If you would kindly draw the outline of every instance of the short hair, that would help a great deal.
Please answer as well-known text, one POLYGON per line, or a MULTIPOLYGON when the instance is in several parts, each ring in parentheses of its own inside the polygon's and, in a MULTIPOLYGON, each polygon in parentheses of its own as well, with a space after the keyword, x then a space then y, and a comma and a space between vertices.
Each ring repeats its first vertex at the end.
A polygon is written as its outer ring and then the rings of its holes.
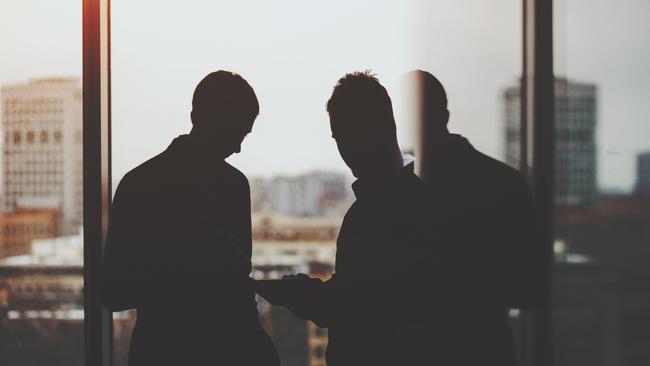
POLYGON ((386 89, 380 84, 375 74, 368 70, 366 71, 349 73, 339 79, 326 106, 328 113, 335 119, 340 116, 344 116, 355 121, 356 126, 343 126, 359 130, 365 128, 371 129, 376 133, 386 133, 394 135, 396 130, 391 100, 386 89))
POLYGON ((427 112, 440 111, 447 110, 448 104, 446 92, 441 82, 434 76, 430 73, 422 70, 416 70, 412 72, 415 76, 419 86, 422 100, 427 112))
POLYGON ((238 74, 228 71, 221 70, 210 73, 199 82, 194 92, 192 102, 192 110, 202 114, 206 113, 223 115, 227 117, 243 115, 247 117, 254 118, 259 114, 259 102, 253 89, 245 79, 238 74))

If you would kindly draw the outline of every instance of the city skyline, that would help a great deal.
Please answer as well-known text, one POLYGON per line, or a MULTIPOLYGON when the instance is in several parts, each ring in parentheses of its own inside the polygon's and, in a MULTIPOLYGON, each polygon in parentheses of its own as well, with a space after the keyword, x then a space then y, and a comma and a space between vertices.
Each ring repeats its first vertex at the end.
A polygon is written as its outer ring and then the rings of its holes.
MULTIPOLYGON (((338 167, 313 165, 308 167, 304 170, 277 171, 269 174, 263 172, 259 172, 249 175, 249 179, 260 179, 270 180, 276 178, 297 177, 301 175, 316 173, 332 173, 345 175, 350 182, 354 178, 348 169, 341 163, 338 167)), ((598 193, 605 194, 616 192, 629 194, 634 193, 639 177, 636 165, 638 157, 650 154, 650 146, 646 149, 641 148, 635 155, 628 156, 629 163, 633 164, 631 176, 627 178, 625 184, 613 185, 607 185, 600 181, 602 173, 598 170, 598 193)), ((0 85, 3 87, 14 87, 22 85, 26 85, 44 80, 49 80, 80 79, 77 77, 65 76, 41 77, 33 77, 22 83, 15 83, 0 85)), ((504 137, 504 146, 498 146, 499 151, 491 153, 485 152, 494 157, 504 161, 508 161, 506 143, 508 143, 504 137)), ((602 151, 600 144, 596 143, 596 152, 597 156, 602 157, 609 154, 618 155, 622 155, 611 151, 602 151)), ((114 167, 119 174, 113 176, 114 189, 126 170, 114 167)), ((0 172, 0 191, 4 190, 3 182, 4 184, 3 172, 0 172)), ((506 129, 507 120, 506 116, 507 112, 503 112, 503 124, 502 128, 506 129)), ((505 84, 502 91, 505 93, 512 88, 505 84)), ((234 156, 227 159, 230 161, 235 160, 235 166, 238 157, 234 156)), ((598 168, 607 165, 602 163, 597 159, 598 168)), ((135 166, 149 158, 147 157, 139 162, 134 162, 135 166)), ((0 150, 5 143, 4 141, 0 141, 0 150)), ((0 131, 4 132, 2 126, 0 126, 0 131)), ((161 151, 167 146, 162 146, 160 150, 161 151)), ((412 149, 409 143, 407 149, 412 149)), ((4 200, 2 195, 0 195, 0 200, 4 200)), ((0 156, 0 165, 3 160, 0 156)), ((596 119, 600 119, 597 113, 596 119)), ((411 140, 408 136, 405 140, 411 140)), ((598 125, 596 132, 600 129, 598 125)))
MULTIPOLYGON (((419 66, 439 75, 450 91, 451 128, 468 136, 480 150, 500 158, 502 116, 500 115, 499 93, 517 79, 521 67, 520 3, 518 1, 491 2, 490 6, 474 0, 462 3, 440 2, 435 5, 414 1, 398 6, 390 2, 356 2, 349 12, 371 8, 378 19, 389 13, 395 22, 388 32, 397 33, 387 47, 401 43, 397 41, 410 34, 417 38, 417 44, 399 46, 395 52, 405 54, 387 59, 372 39, 380 35, 358 33, 362 40, 369 42, 368 51, 375 49, 363 61, 347 63, 323 61, 287 52, 300 45, 312 52, 341 39, 341 35, 351 31, 344 18, 336 31, 326 26, 320 33, 309 25, 303 38, 291 34, 303 22, 309 23, 309 14, 322 10, 319 5, 296 6, 296 13, 308 19, 293 19, 289 29, 279 24, 284 20, 265 20, 253 13, 247 21, 269 30, 267 38, 256 32, 241 35, 247 45, 238 52, 230 42, 220 46, 220 51, 199 50, 192 44, 189 33, 178 33, 164 44, 154 40, 154 31, 167 25, 177 25, 196 12, 191 8, 170 24, 166 19, 174 19, 171 5, 157 5, 152 19, 142 19, 147 3, 129 4, 113 1, 114 171, 117 176, 164 149, 175 135, 189 131, 189 101, 194 84, 206 73, 216 68, 231 68, 242 73, 257 88, 263 111, 253 133, 244 144, 244 153, 230 160, 249 175, 297 174, 306 170, 347 168, 340 161, 327 129, 327 116, 323 107, 332 86, 342 72, 370 68, 378 72, 381 81, 393 90, 391 83, 400 73, 419 66), (273 95, 291 92, 263 86, 265 80, 283 80, 286 68, 277 68, 281 78, 269 77, 273 69, 256 66, 246 55, 270 54, 272 57, 262 62, 278 63, 278 59, 295 66, 297 62, 303 65, 296 73, 301 79, 310 76, 311 69, 329 75, 313 87, 320 96, 304 102, 314 107, 316 119, 302 120, 303 114, 293 113, 273 95), (157 135, 145 142, 140 138, 143 129, 155 125, 160 127, 157 135), (256 48, 255 45, 272 36, 271 43, 279 47, 276 55, 266 47, 256 48), (151 105, 166 105, 166 110, 146 117, 151 105), (134 100, 144 105, 132 112, 123 101, 134 100), (192 60, 179 59, 168 52, 177 49, 180 54, 192 54, 192 60), (270 161, 267 152, 274 148, 279 154, 270 161), (152 98, 138 99, 137 94, 152 93, 152 98), (285 135, 288 128, 297 126, 291 137, 285 135), (144 22, 151 27, 139 27, 135 33, 133 27, 144 22), (125 70, 125 63, 135 63, 132 70, 125 70), (491 18, 480 16, 490 9, 491 18), (144 53, 139 48, 145 42, 147 52, 144 53), (465 18, 460 15, 473 9, 465 18)), ((640 46, 648 42, 648 32, 635 32, 633 37, 622 37, 619 30, 594 26, 606 22, 608 14, 628 15, 627 28, 643 29, 642 11, 629 12, 626 7, 611 5, 604 1, 558 3, 557 74, 565 74, 573 80, 597 83, 601 91, 602 108, 598 112, 599 181, 601 189, 631 189, 634 184, 635 154, 650 149, 650 143, 642 138, 650 134, 650 125, 643 114, 648 92, 636 86, 647 84, 648 73, 643 72, 650 61, 650 55, 640 46), (589 9, 567 27, 561 12, 578 14, 578 9, 589 9), (582 39, 599 39, 599 43, 610 44, 608 50, 582 39), (591 62, 594 58, 612 65, 610 70, 591 62)), ((76 1, 46 2, 46 1, 4 2, 0 12, 0 23, 6 31, 0 32, 1 42, 11 56, 2 59, 0 85, 51 75, 79 75, 81 69, 81 8, 76 1), (53 23, 51 14, 58 14, 54 32, 45 32, 37 25, 53 23)), ((209 7, 187 32, 205 30, 209 7)), ((243 9, 251 4, 228 5, 222 9, 243 15, 243 9)), ((333 20, 338 16, 337 6, 321 15, 333 20)), ((399 125, 403 145, 408 145, 406 126, 399 125)), ((650 8, 650 4, 628 0, 635 8, 650 8)), ((261 14, 276 14, 277 8, 259 8, 261 14)), ((220 38, 196 39, 197 46, 220 38)), ((358 53, 347 48, 341 52, 358 53)), ((229 24, 239 21, 235 15, 229 24)))
MULTIPOLYGON (((523 346, 531 329, 554 366, 645 366, 650 363, 650 334, 643 319, 650 319, 650 126, 646 104, 650 97, 649 0, 553 0, 553 24, 523 10, 523 0, 331 0, 324 2, 297 0, 184 1, 110 0, 111 47, 112 190, 126 172, 163 151, 177 135, 189 132, 192 91, 208 72, 223 68, 240 73, 256 90, 261 112, 240 153, 226 159, 249 178, 250 213, 245 189, 231 190, 241 180, 224 180, 224 189, 213 190, 191 169, 166 170, 146 185, 121 188, 121 207, 133 217, 122 221, 120 209, 84 213, 82 107, 82 2, 75 0, 8 0, 0 2, 0 245, 0 319, 0 364, 79 366, 98 355, 89 343, 99 309, 87 295, 104 291, 107 278, 98 261, 102 251, 82 227, 83 219, 101 219, 112 228, 108 248, 119 242, 126 252, 103 256, 105 269, 112 257, 124 259, 110 277, 120 286, 149 294, 162 290, 152 303, 137 295, 128 306, 147 310, 164 297, 163 323, 187 318, 208 325, 212 314, 234 319, 231 306, 221 315, 218 308, 191 305, 224 281, 224 257, 234 253, 221 234, 227 231, 228 244, 245 244, 237 251, 252 279, 278 279, 287 274, 304 273, 326 281, 335 272, 346 277, 340 249, 368 273, 390 285, 402 281, 404 259, 416 249, 409 238, 421 238, 420 225, 436 235, 421 243, 427 254, 406 262, 411 269, 440 277, 443 290, 474 281, 477 273, 498 281, 497 292, 524 273, 518 246, 553 249, 552 256, 533 256, 551 267, 543 274, 548 288, 522 283, 522 288, 551 300, 544 320, 530 329, 520 308, 509 312, 518 357, 524 360, 540 356, 523 346), (337 79, 348 72, 371 69, 392 96, 401 151, 415 154, 414 94, 403 88, 404 74, 420 68, 436 75, 448 90, 451 133, 462 133, 478 150, 518 168, 524 18, 554 28, 556 134, 539 140, 555 148, 555 168, 549 177, 533 176, 532 189, 546 178, 554 181, 555 198, 534 194, 534 211, 541 226, 529 226, 523 215, 490 221, 513 206, 530 207, 529 197, 510 205, 517 192, 481 192, 494 183, 489 173, 455 182, 468 188, 454 197, 452 186, 437 190, 435 209, 449 197, 449 210, 414 211, 419 201, 394 220, 391 198, 382 193, 350 208, 356 198, 349 184, 355 179, 341 158, 331 134, 325 104, 337 79), (346 226, 368 212, 381 214, 356 231, 346 226), (495 258, 508 263, 509 272, 494 278, 490 272, 495 258), (460 201, 481 201, 500 202, 486 211, 460 201), (499 246, 519 231, 530 234, 505 248, 499 246), (384 228, 399 233, 382 245, 384 228), (404 226, 400 219, 417 211, 417 216, 404 226), (103 281, 84 281, 99 270, 103 281), (503 235, 491 237, 497 227, 503 227, 503 235)), ((260 323, 272 341, 284 365, 323 366, 328 332, 255 294, 260 323)), ((112 334, 99 337, 112 349, 112 365, 127 365, 136 309, 113 313, 112 334)), ((451 335, 467 333, 466 342, 482 334, 461 326, 451 335)), ((464 322, 455 310, 449 316, 453 327, 464 322)), ((462 168, 466 161, 450 154, 449 160, 462 168)), ((382 298, 363 296, 380 309, 382 298)), ((424 292, 438 296, 437 282, 424 292)), ((219 294, 218 303, 230 303, 228 295, 219 294)), ((470 305, 483 315, 481 300, 470 305)), ((434 320, 445 320, 444 310, 434 320)))

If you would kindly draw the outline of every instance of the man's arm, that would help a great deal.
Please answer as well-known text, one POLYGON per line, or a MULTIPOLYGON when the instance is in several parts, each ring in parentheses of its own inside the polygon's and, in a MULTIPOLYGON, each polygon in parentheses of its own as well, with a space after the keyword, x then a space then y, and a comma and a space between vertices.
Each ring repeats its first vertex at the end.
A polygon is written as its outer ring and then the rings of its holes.
MULTIPOLYGON (((446 279, 431 277, 431 270, 441 265, 431 256, 431 246, 443 244, 430 242, 441 240, 436 236, 432 225, 426 223, 426 218, 422 217, 419 224, 413 224, 414 231, 403 235, 400 241, 394 243, 382 257, 395 259, 389 263, 374 271, 367 267, 364 273, 358 273, 352 278, 344 272, 346 265, 343 247, 337 247, 336 266, 338 271, 317 290, 302 296, 296 303, 289 307, 293 314, 303 319, 311 320, 321 327, 326 327, 338 318, 346 314, 371 311, 376 313, 408 310, 427 311, 442 306, 441 299, 447 291, 446 279), (393 248, 400 248, 405 255, 399 256, 393 248)), ((308 275, 299 275, 291 278, 308 278, 308 275)), ((343 226, 341 232, 345 231, 343 226)))
MULTIPOLYGON (((233 218, 235 219, 234 226, 238 232, 233 233, 240 238, 242 253, 249 262, 252 254, 251 202, 249 182, 244 176, 241 185, 237 191, 238 193, 238 199, 234 206, 233 218)), ((250 262, 248 265, 248 270, 250 273, 250 262)))
POLYGON ((512 296, 510 306, 521 308, 534 308, 544 305, 551 294, 545 293, 546 286, 544 286, 549 270, 548 263, 552 263, 552 259, 548 257, 546 249, 541 241, 536 221, 533 197, 524 179, 522 177, 514 187, 512 194, 513 198, 510 213, 510 224, 505 241, 512 255, 510 259, 512 272, 508 274, 512 296))
POLYGON ((116 191, 111 208, 108 233, 100 272, 100 278, 102 302, 105 307, 113 311, 119 311, 137 307, 140 302, 140 293, 144 276, 143 265, 138 263, 137 247, 139 230, 136 226, 139 222, 135 208, 134 195, 132 195, 127 181, 123 180, 116 191))
MULTIPOLYGON (((345 267, 344 248, 337 241, 337 247, 335 263, 335 272, 327 281, 318 283, 313 281, 309 289, 308 293, 297 294, 295 302, 287 307, 295 316, 304 320, 309 320, 313 322, 318 326, 326 329, 335 318, 341 303, 338 299, 337 287, 339 276, 337 271, 345 267)), ((311 278, 306 274, 302 274, 283 276, 283 280, 303 280, 311 278)), ((346 221, 345 218, 338 236, 345 235, 346 221)))

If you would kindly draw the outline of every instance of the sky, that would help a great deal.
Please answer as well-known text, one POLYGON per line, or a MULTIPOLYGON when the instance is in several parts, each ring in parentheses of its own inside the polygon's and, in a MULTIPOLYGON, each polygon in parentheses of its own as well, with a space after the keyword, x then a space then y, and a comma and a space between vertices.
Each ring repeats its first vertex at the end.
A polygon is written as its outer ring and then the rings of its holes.
MULTIPOLYGON (((188 132, 191 126, 189 118, 192 89, 205 74, 218 69, 234 70, 246 78, 256 91, 261 107, 259 119, 242 147, 242 153, 228 159, 249 176, 291 174, 314 170, 346 170, 331 138, 324 106, 337 79, 348 71, 372 69, 394 98, 401 148, 412 149, 414 130, 400 112, 406 96, 398 86, 403 73, 419 67, 435 74, 447 88, 451 114, 450 129, 468 137, 477 148, 497 158, 503 158, 503 89, 516 83, 521 72, 521 0, 387 0, 334 0, 322 1, 282 0, 198 1, 112 0, 112 74, 113 170, 115 179, 165 148, 174 136, 188 132)), ((556 73, 583 82, 595 83, 598 88, 598 178, 601 188, 629 189, 634 183, 636 153, 650 149, 650 127, 647 103, 650 98, 650 27, 643 17, 650 13, 650 2, 642 0, 556 0, 556 73)), ((0 0, 0 85, 45 76, 81 76, 81 2, 77 0, 0 0)))

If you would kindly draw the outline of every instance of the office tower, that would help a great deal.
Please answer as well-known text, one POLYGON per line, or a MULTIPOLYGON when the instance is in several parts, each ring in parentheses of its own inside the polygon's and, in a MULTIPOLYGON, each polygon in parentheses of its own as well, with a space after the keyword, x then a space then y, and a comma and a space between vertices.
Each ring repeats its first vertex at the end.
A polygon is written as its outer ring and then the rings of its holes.
POLYGON ((639 154, 637 158, 637 180, 636 184, 635 193, 640 196, 646 197, 650 197, 650 151, 639 154))
MULTIPOLYGON (((596 166, 596 145, 595 136, 596 130, 597 90, 595 85, 591 84, 573 82, 563 78, 557 78, 555 83, 555 200, 558 205, 587 205, 593 203, 597 195, 596 166)), ((520 88, 516 86, 506 89, 503 95, 505 107, 505 159, 507 163, 515 168, 519 168, 520 160, 520 127, 521 115, 520 88)))
POLYGON ((83 215, 82 128, 82 90, 78 78, 44 78, 32 80, 26 83, 3 86, 1 90, 2 122, 4 141, 2 154, 3 174, 2 194, 4 202, 3 210, 8 213, 21 209, 52 208, 60 211, 60 234, 72 234, 77 232, 82 222, 83 215))

